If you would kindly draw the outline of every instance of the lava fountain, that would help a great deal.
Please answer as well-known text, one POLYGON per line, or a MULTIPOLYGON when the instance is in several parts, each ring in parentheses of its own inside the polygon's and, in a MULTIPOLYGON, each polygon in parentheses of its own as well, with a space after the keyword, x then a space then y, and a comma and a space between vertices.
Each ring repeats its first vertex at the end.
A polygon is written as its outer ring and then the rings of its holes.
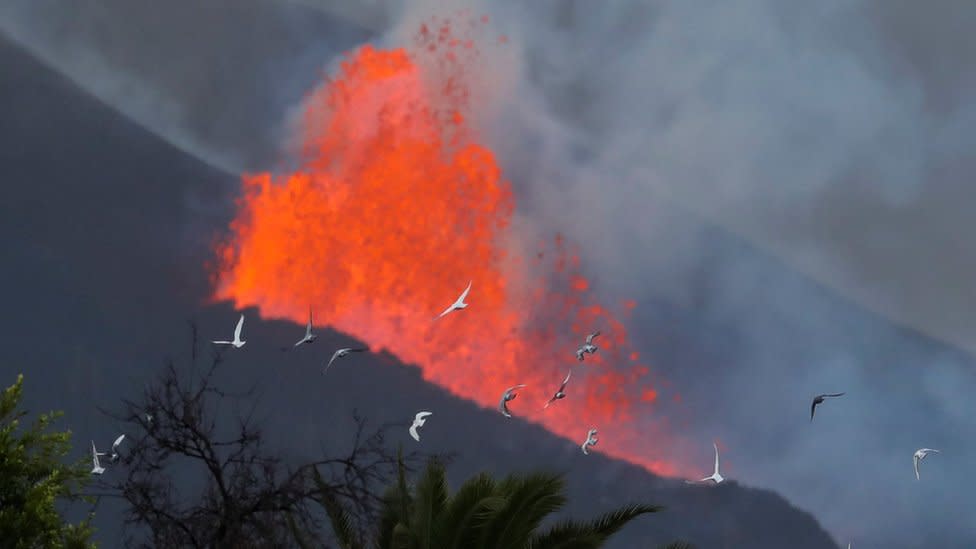
MULTIPOLYGON (((367 45, 347 54, 336 72, 307 97, 296 137, 302 143, 296 170, 287 174, 247 174, 227 238, 217 248, 214 299, 231 301, 238 307, 257 306, 263 316, 304 323, 310 303, 318 321, 367 342, 373 350, 386 350, 407 363, 419 365, 426 380, 493 409, 506 386, 528 384, 510 407, 517 418, 533 421, 579 445, 591 425, 600 428, 600 452, 638 464, 660 474, 674 474, 678 469, 664 457, 663 422, 654 416, 655 391, 637 353, 631 350, 623 321, 596 301, 588 281, 580 275, 579 258, 559 236, 543 250, 530 248, 512 223, 516 199, 491 150, 482 145, 468 120, 472 107, 466 70, 478 57, 472 41, 453 38, 449 23, 422 27, 412 47, 383 50, 367 45), (574 351, 588 332, 600 329, 599 352, 578 363, 574 351), (542 406, 571 367, 575 371, 565 399, 543 412, 542 406), (468 309, 434 319, 472 281, 468 309)), ((618 307, 624 315, 632 303, 618 307)))

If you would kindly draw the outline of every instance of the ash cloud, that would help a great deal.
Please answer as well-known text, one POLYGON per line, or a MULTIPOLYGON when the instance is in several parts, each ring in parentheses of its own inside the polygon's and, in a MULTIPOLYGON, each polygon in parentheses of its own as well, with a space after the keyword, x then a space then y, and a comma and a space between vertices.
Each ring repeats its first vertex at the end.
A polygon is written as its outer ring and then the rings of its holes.
MULTIPOLYGON (((965 24, 976 12, 971 5, 825 2, 654 3, 619 1, 594 6, 583 2, 481 3, 516 53, 516 63, 497 62, 489 51, 489 74, 517 82, 484 126, 522 196, 522 214, 579 241, 590 273, 606 293, 641 296, 641 327, 649 358, 682 396, 684 404, 663 407, 687 423, 686 438, 700 441, 701 465, 707 468, 708 442, 715 435, 727 445, 730 475, 776 490, 820 518, 837 537, 888 547, 912 547, 935 541, 959 547, 976 541, 969 498, 976 484, 965 476, 965 464, 976 458, 976 446, 964 435, 974 425, 966 394, 976 388, 973 357, 897 325, 906 325, 971 348, 972 254, 962 237, 973 227, 968 211, 976 190, 968 181, 976 135, 960 130, 975 112, 965 99, 976 83, 966 52, 976 45, 965 24), (913 479, 911 453, 923 445, 952 447, 953 458, 927 464, 922 483, 913 479), (809 402, 815 393, 847 390, 847 398, 808 424, 809 402)), ((680 455, 694 460, 694 446, 681 444, 680 455)))

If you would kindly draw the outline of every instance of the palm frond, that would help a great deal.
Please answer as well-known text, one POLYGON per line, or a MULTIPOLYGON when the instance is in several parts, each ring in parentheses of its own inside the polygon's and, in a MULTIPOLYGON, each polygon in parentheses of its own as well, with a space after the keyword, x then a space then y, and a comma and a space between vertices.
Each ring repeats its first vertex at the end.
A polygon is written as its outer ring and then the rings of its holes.
POLYGON ((529 544, 532 549, 564 549, 580 547, 599 547, 631 520, 643 514, 662 511, 663 507, 648 505, 638 505, 634 504, 607 513, 593 521, 583 522, 570 520, 559 523, 550 528, 547 532, 534 536, 529 544), (577 539, 583 545, 575 545, 577 539), (588 545, 595 542, 596 545, 588 545))
POLYGON ((350 516, 333 494, 330 488, 321 476, 317 468, 313 468, 313 480, 318 490, 315 498, 324 508, 330 520, 337 541, 341 549, 362 549, 362 542, 358 539, 350 516))
POLYGON ((400 522, 399 518, 400 514, 400 490, 398 486, 391 486, 386 491, 383 498, 383 504, 380 515, 379 527, 376 533, 376 543, 377 549, 389 549, 393 542, 393 533, 396 527, 400 522))
POLYGON ((436 458, 432 458, 416 487, 413 502, 413 513, 411 525, 420 548, 424 549, 434 546, 430 544, 434 536, 434 530, 437 525, 437 519, 444 510, 448 497, 448 490, 444 465, 436 458))
POLYGON ((459 545, 465 533, 470 531, 477 516, 482 516, 487 512, 504 504, 504 501, 492 500, 484 501, 495 493, 496 484, 493 478, 484 472, 463 483, 454 495, 449 498, 444 511, 438 519, 437 534, 434 546, 452 549, 462 549, 468 545, 459 545))
POLYGON ((287 511, 285 516, 287 525, 296 543, 300 549, 313 549, 313 545, 306 539, 304 534, 297 525, 291 512, 287 511))
POLYGON ((509 504, 490 521, 482 535, 482 547, 514 547, 524 544, 545 517, 561 508, 566 503, 567 499, 563 492, 565 484, 561 475, 549 473, 534 473, 523 476, 512 475, 501 483, 500 488, 509 491, 503 494, 509 499, 509 504))
POLYGON ((659 512, 665 507, 654 505, 636 504, 632 504, 606 513, 590 523, 595 531, 607 539, 621 529, 629 522, 640 515, 659 512))
POLYGON ((660 549, 696 549, 695 546, 689 543, 681 541, 677 541, 662 545, 657 548, 660 549))
POLYGON ((405 466, 403 458, 403 450, 402 444, 398 447, 397 458, 397 486, 399 505, 399 513, 400 511, 399 521, 403 523, 408 527, 410 518, 409 513, 411 502, 411 497, 407 485, 405 477, 405 466))
POLYGON ((592 526, 578 521, 565 521, 554 526, 544 533, 534 535, 529 539, 528 549, 598 549, 604 542, 603 538, 593 530, 592 526))

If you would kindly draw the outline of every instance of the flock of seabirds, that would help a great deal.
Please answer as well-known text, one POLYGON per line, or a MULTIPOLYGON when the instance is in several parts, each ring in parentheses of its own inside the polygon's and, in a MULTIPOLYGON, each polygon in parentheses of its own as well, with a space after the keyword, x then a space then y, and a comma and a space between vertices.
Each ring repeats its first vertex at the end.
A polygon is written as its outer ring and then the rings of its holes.
MULTIPOLYGON (((116 463, 120 460, 119 447, 125 438, 123 433, 111 445, 111 453, 97 451, 94 441, 92 443, 93 475, 100 475, 106 471, 100 463, 99 457, 109 455, 109 463, 116 463)), ((498 411, 507 418, 513 417, 506 405, 517 397, 519 389, 524 388, 526 384, 519 384, 506 389, 499 400, 498 411)), ((241 314, 234 331, 233 340, 220 340, 212 341, 213 345, 228 346, 238 349, 244 346, 246 341, 241 339, 245 316, 241 314)), ((600 334, 600 330, 587 335, 584 342, 576 351, 576 360, 583 362, 586 354, 595 354, 598 348, 593 342, 600 334)), ((690 484, 709 482, 720 485, 725 479, 719 471, 719 452, 717 444, 712 442, 715 454, 714 469, 712 474, 696 481, 686 480, 690 484)), ((411 437, 418 442, 420 441, 419 429, 433 413, 429 411, 418 411, 408 431, 411 437)), ((457 300, 434 319, 441 318, 450 313, 469 307, 465 301, 472 287, 472 280, 457 300)), ((282 348, 286 350, 314 342, 318 336, 313 333, 312 312, 310 308, 304 336, 290 348, 282 348)), ((337 349, 323 368, 323 374, 327 372, 335 361, 356 352, 367 352, 368 348, 347 348, 337 349)), ((932 453, 940 453, 938 449, 920 448, 913 454, 913 462, 916 479, 920 480, 919 463, 932 453)), ((551 398, 544 404, 543 409, 547 409, 551 404, 566 397, 565 390, 570 380, 572 373, 571 369, 551 398)), ((820 394, 813 398, 810 411, 810 421, 812 422, 818 405, 824 403, 826 399, 842 397, 845 392, 820 394)), ((589 448, 598 445, 598 428, 590 428, 581 447, 582 454, 589 455, 589 448)), ((153 418, 151 414, 145 413, 146 424, 152 424, 153 418)))

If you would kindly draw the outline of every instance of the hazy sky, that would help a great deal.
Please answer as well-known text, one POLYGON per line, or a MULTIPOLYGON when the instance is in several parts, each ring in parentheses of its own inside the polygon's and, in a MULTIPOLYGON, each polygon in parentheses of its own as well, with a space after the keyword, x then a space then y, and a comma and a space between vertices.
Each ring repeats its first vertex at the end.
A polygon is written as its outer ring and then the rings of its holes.
MULTIPOLYGON (((654 364, 680 387, 689 413, 689 442, 718 436, 732 449, 728 462, 741 479, 777 490, 818 516, 834 532, 890 546, 913 546, 940 534, 947 540, 976 540, 974 481, 962 475, 976 456, 971 436, 976 372, 972 358, 873 320, 800 276, 775 274, 781 261, 876 312, 972 350, 976 348, 976 249, 966 244, 973 225, 976 107, 968 100, 975 90, 976 8, 971 2, 841 1, 642 2, 621 0, 601 2, 468 2, 492 15, 493 29, 510 37, 506 46, 486 47, 484 76, 492 81, 483 128, 519 193, 521 215, 539 226, 567 234, 587 249, 584 267, 606 294, 640 298, 643 326, 673 326, 668 336, 646 332, 647 347, 683 360, 654 364), (914 482, 910 453, 920 446, 944 447, 944 455, 926 460, 925 483, 914 482), (805 419, 813 393, 848 390, 810 426, 805 419), (742 235, 773 258, 725 245, 723 230, 742 235)), ((138 3, 105 0, 97 10, 62 0, 16 0, 0 5, 0 29, 128 115, 200 158, 231 171, 274 167, 287 134, 289 115, 336 54, 370 37, 394 44, 429 14, 453 11, 461 2, 410 2, 409 12, 381 2, 350 13, 348 26, 291 13, 271 1, 138 3)), ((347 9, 322 3, 333 14, 347 9)))

